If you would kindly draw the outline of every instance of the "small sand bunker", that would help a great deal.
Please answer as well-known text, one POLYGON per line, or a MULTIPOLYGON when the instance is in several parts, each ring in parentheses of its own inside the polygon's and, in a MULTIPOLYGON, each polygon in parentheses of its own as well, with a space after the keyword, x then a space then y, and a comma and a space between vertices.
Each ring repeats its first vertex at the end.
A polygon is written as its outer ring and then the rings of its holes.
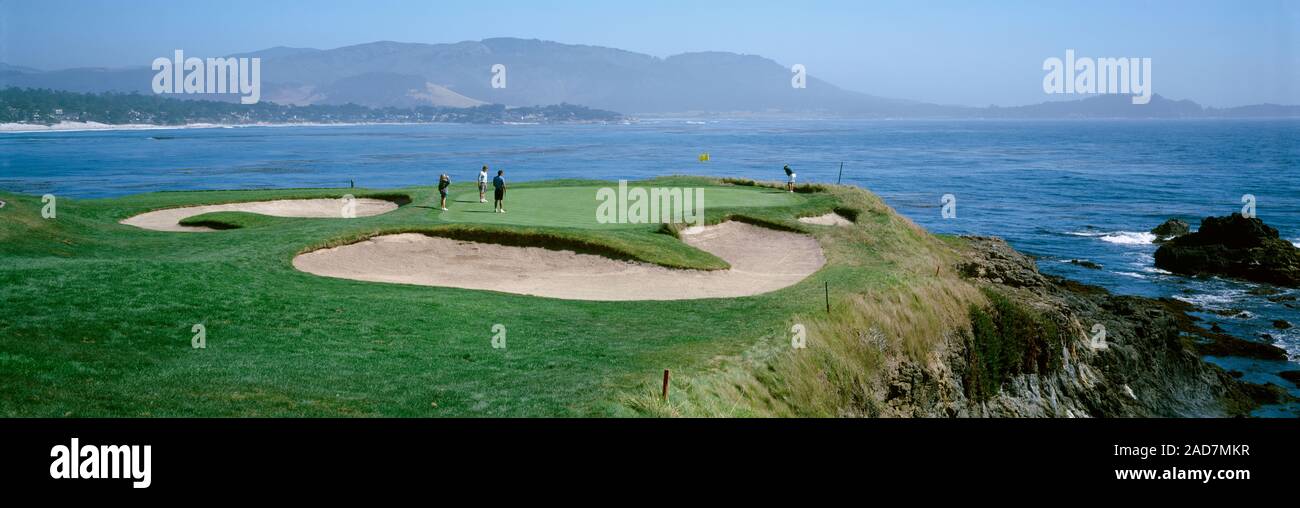
POLYGON ((738 222, 726 222, 718 225, 690 229, 682 235, 685 243, 718 256, 731 264, 731 269, 712 271, 670 269, 646 263, 617 260, 601 256, 533 247, 518 247, 455 240, 418 234, 383 235, 362 242, 301 254, 292 261, 298 270, 322 276, 370 281, 489 290, 566 299, 612 301, 643 300, 672 300, 747 296, 768 292, 793 285, 820 269, 826 262, 818 241, 806 235, 772 230, 738 222))
POLYGON ((802 223, 826 226, 848 226, 853 224, 853 222, 835 212, 831 212, 820 216, 810 217, 802 217, 797 220, 802 223))
MULTIPOLYGON (((184 226, 178 223, 185 218, 212 212, 245 212, 279 217, 322 218, 343 218, 343 203, 341 199, 298 199, 235 203, 175 208, 152 211, 125 219, 120 223, 157 231, 180 232, 202 232, 217 231, 213 228, 184 226)), ((357 217, 378 215, 398 209, 397 203, 380 199, 358 198, 355 202, 355 213, 357 217)))

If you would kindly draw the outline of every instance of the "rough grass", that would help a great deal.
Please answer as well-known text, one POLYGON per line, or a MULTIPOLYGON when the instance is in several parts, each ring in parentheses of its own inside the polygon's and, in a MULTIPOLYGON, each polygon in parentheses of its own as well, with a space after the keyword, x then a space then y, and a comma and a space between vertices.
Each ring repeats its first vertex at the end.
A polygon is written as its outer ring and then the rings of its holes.
MULTIPOLYGON (((719 179, 723 183, 729 185, 757 187, 786 190, 786 182, 770 181, 761 181, 743 178, 727 177, 719 179)), ((828 184, 811 184, 807 183, 799 184, 797 183, 794 188, 794 193, 816 193, 827 192, 833 187, 828 184)))
POLYGON ((969 306, 986 302, 978 290, 947 269, 958 256, 947 242, 924 232, 912 222, 894 213, 875 196, 851 187, 827 186, 827 193, 837 199, 836 212, 856 220, 853 226, 823 229, 819 237, 828 257, 825 281, 830 289, 830 313, 823 305, 790 317, 782 328, 771 332, 740 356, 714 359, 713 369, 700 373, 676 373, 668 402, 661 399, 659 384, 649 381, 623 398, 623 405, 633 414, 660 416, 804 416, 825 417, 877 415, 884 362, 905 358, 919 363, 938 361, 935 355, 969 327, 969 306), (807 339, 805 349, 792 348, 793 326, 803 324, 807 339))

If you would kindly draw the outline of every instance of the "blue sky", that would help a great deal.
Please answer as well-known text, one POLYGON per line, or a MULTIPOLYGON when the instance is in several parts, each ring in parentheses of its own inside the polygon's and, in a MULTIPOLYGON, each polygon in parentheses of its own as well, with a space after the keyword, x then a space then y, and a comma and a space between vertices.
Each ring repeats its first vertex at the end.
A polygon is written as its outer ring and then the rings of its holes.
POLYGON ((975 2, 887 1, 664 1, 660 2, 483 0, 460 2, 379 0, 357 1, 222 0, 210 2, 138 0, 0 0, 0 62, 49 69, 85 66, 143 65, 180 47, 190 54, 214 56, 280 46, 330 48, 379 40, 436 43, 509 36, 615 47, 663 57, 686 51, 720 50, 763 55, 786 65, 803 63, 811 74, 848 89, 884 96, 962 105, 1015 105, 1048 101, 1041 88, 1043 60, 1072 48, 1082 57, 1152 57, 1155 93, 1221 107, 1266 102, 1300 104, 1300 2, 1279 0, 1113 2, 987 1, 975 2))

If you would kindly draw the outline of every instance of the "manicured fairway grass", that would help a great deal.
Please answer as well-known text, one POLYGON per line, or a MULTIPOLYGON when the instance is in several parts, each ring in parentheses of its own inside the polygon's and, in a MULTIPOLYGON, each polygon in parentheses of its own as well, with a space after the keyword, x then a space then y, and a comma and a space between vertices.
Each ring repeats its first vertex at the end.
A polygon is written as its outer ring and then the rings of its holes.
POLYGON ((559 300, 481 291, 371 283, 319 277, 295 271, 289 261, 304 250, 392 231, 453 231, 480 236, 501 230, 587 244, 667 266, 721 269, 717 258, 689 247, 655 225, 597 225, 594 220, 594 189, 614 182, 543 182, 512 185, 505 215, 477 212, 477 190, 467 183, 453 186, 450 214, 433 208, 438 193, 427 187, 390 190, 326 189, 157 193, 102 200, 58 200, 57 219, 41 219, 39 197, 0 193, 7 204, 0 215, 0 416, 551 416, 628 415, 648 412, 629 403, 668 368, 685 377, 706 376, 731 360, 787 344, 790 319, 824 308, 824 282, 837 296, 905 283, 909 272, 896 269, 904 248, 934 239, 908 228, 874 196, 838 186, 825 192, 790 194, 768 188, 724 185, 713 179, 677 177, 642 183, 661 186, 706 186, 709 223, 732 217, 810 232, 822 242, 829 264, 804 282, 773 293, 746 298, 647 302, 592 302, 559 300), (239 228, 209 233, 154 232, 117 224, 130 215, 165 207, 285 198, 336 197, 348 193, 358 196, 409 196, 411 202, 386 215, 348 219, 275 218, 239 213, 209 214, 207 219, 239 228), (795 217, 825 213, 840 206, 860 213, 856 227, 834 228, 800 225, 795 217), (491 348, 494 324, 507 327, 507 349, 491 348), (207 349, 191 349, 194 324, 205 325, 207 349))

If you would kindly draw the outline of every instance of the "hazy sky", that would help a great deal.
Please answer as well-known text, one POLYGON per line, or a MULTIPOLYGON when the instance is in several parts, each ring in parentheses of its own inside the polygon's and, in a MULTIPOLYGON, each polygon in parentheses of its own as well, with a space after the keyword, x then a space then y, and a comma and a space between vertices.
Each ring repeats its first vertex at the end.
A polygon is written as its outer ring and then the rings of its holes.
POLYGON ((217 56, 278 46, 330 48, 379 40, 438 43, 506 36, 615 47, 662 57, 689 51, 718 50, 763 55, 786 65, 803 63, 810 73, 845 88, 881 96, 966 105, 1018 105, 1048 100, 1041 87, 1043 59, 1063 56, 1067 48, 1089 57, 1151 57, 1155 93, 1221 107, 1266 102, 1300 104, 1300 1, 1273 0, 1113 2, 1108 0, 996 2, 854 1, 591 1, 587 2, 488 0, 458 2, 377 0, 224 0, 200 2, 184 0, 0 0, 0 62, 46 69, 86 66, 141 66, 178 48, 196 56, 217 56))

